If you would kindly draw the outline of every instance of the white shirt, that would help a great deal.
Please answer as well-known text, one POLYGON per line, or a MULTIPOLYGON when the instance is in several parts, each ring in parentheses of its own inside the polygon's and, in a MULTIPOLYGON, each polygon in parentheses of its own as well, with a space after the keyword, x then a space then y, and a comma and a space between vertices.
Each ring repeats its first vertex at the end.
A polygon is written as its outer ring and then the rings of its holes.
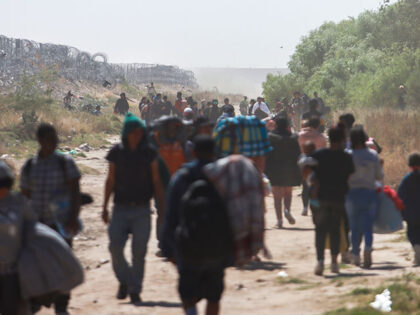
POLYGON ((262 102, 260 103, 255 103, 252 110, 252 113, 255 114, 255 111, 259 108, 268 115, 270 115, 270 111, 266 103, 262 102))

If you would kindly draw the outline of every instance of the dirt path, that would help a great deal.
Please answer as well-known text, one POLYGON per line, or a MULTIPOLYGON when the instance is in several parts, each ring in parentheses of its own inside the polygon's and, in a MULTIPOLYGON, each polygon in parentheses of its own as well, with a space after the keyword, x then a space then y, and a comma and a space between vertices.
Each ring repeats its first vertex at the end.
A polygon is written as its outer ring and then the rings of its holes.
MULTIPOLYGON (((398 235, 375 236, 374 266, 370 271, 354 267, 344 268, 340 276, 335 276, 327 270, 324 277, 317 277, 312 274, 315 263, 314 235, 311 217, 300 217, 301 203, 298 190, 294 190, 293 211, 298 223, 293 227, 286 225, 283 230, 274 229, 275 219, 272 196, 267 198, 268 211, 266 217, 267 225, 266 242, 273 255, 273 259, 249 266, 245 270, 231 269, 227 270, 225 294, 222 303, 222 314, 245 314, 250 311, 259 314, 315 314, 345 306, 340 304, 340 296, 357 287, 375 287, 381 284, 384 279, 400 275, 412 271, 410 245, 406 242, 394 242, 398 235), (283 269, 290 276, 285 280, 279 280, 276 276, 283 269)), ((177 275, 174 266, 156 257, 157 243, 153 232, 148 248, 144 289, 142 297, 146 305, 137 307, 115 299, 117 284, 109 260, 110 256, 107 249, 108 239, 105 226, 100 219, 104 180, 107 166, 104 159, 107 150, 100 150, 87 153, 88 157, 77 161, 99 171, 101 175, 84 175, 81 188, 95 197, 95 203, 84 209, 82 215, 86 231, 74 241, 76 254, 80 259, 86 271, 86 282, 72 293, 72 299, 69 311, 73 314, 182 314, 176 289, 177 275)), ((40 314, 52 314, 51 310, 44 309, 40 314)))

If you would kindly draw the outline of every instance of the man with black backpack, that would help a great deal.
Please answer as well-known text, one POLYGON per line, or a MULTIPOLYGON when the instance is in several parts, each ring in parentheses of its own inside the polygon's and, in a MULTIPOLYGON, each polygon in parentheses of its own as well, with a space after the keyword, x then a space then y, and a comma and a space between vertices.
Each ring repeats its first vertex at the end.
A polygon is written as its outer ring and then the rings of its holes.
POLYGON ((194 152, 196 159, 186 165, 175 174, 170 183, 167 197, 164 227, 162 241, 162 249, 165 256, 172 262, 176 264, 179 274, 179 283, 178 288, 186 315, 197 314, 196 305, 203 298, 207 300, 207 306, 206 315, 218 314, 220 309, 220 301, 224 288, 224 269, 228 266, 233 254, 232 235, 227 211, 224 200, 219 195, 216 189, 204 175, 203 168, 214 160, 215 141, 208 135, 198 135, 194 140, 194 152))

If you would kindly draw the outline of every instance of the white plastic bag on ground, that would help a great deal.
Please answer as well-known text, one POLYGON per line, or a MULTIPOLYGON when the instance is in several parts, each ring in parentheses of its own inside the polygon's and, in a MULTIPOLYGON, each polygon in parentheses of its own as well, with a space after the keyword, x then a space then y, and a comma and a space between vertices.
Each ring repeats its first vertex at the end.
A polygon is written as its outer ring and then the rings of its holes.
POLYGON ((391 312, 392 309, 391 308, 392 304, 390 291, 387 289, 380 294, 376 295, 375 300, 374 302, 370 303, 370 306, 375 309, 384 312, 391 312))
POLYGON ((277 277, 283 278, 287 278, 288 276, 288 275, 285 271, 281 271, 277 273, 277 277))

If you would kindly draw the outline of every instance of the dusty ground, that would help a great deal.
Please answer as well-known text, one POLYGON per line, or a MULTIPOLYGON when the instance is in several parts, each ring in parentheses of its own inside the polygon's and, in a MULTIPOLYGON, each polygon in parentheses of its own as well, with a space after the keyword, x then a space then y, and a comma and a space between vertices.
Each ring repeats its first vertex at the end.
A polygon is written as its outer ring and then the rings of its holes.
MULTIPOLYGON (((294 191, 293 211, 298 223, 293 227, 286 224, 283 230, 274 229, 275 219, 272 196, 267 198, 268 211, 266 217, 267 225, 266 242, 273 255, 273 259, 249 266, 243 270, 231 268, 226 271, 226 288, 222 303, 222 314, 243 314, 250 312, 257 314, 320 314, 325 311, 342 307, 342 296, 357 287, 375 287, 380 285, 384 279, 400 275, 414 270, 411 266, 412 255, 408 242, 394 242, 398 235, 375 235, 374 265, 369 271, 354 267, 342 268, 340 276, 332 275, 327 268, 324 278, 312 275, 315 264, 314 233, 311 217, 300 217, 301 202, 298 196, 299 189, 294 191), (282 283, 276 276, 280 270, 286 271, 293 283, 282 283)), ((89 152, 87 158, 79 159, 78 163, 87 165, 100 171, 100 175, 84 175, 81 188, 95 197, 95 203, 84 209, 82 216, 86 230, 74 241, 76 254, 80 259, 86 271, 86 282, 74 290, 69 311, 74 314, 182 314, 176 289, 177 275, 175 268, 170 264, 155 256, 157 245, 154 232, 149 243, 143 295, 144 306, 129 305, 128 301, 115 300, 117 285, 109 260, 110 256, 107 249, 108 239, 105 226, 100 218, 106 164, 104 160, 105 150, 89 152)), ((51 310, 44 309, 40 314, 52 314, 51 310)))

